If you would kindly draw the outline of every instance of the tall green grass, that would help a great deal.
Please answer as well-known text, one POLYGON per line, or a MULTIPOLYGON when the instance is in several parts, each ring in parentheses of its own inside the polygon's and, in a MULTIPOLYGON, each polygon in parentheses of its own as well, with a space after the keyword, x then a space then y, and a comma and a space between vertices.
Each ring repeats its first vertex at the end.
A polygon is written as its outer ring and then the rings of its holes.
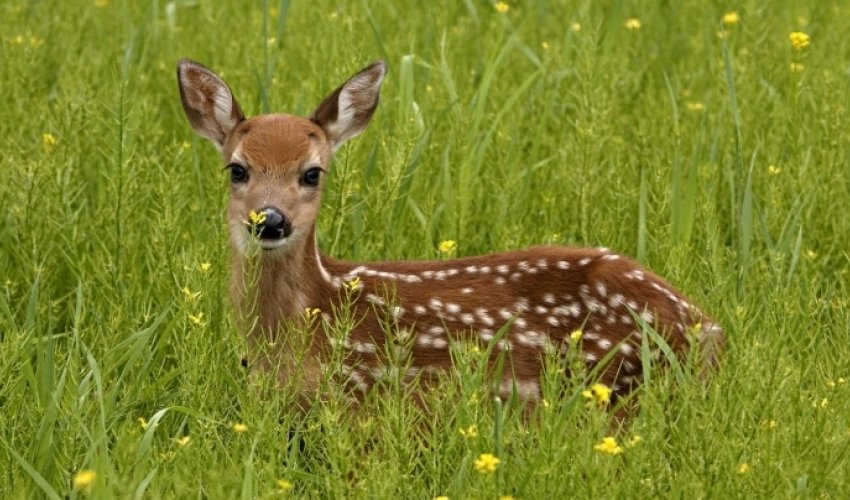
POLYGON ((270 497, 282 494, 279 480, 289 481, 292 496, 451 498, 670 497, 846 497, 850 491, 850 341, 848 129, 847 19, 850 7, 841 2, 740 3, 600 1, 510 3, 504 14, 488 2, 289 2, 116 1, 34 2, 11 0, 0 5, 1 166, 0 195, 0 497, 270 497), (603 245, 638 258, 708 310, 728 330, 728 349, 707 385, 684 370, 646 370, 652 383, 639 391, 639 414, 615 435, 609 412, 587 407, 580 393, 589 379, 564 380, 554 360, 545 374, 547 403, 528 416, 515 402, 495 403, 477 353, 457 351, 457 374, 429 398, 430 413, 417 412, 404 385, 388 382, 355 412, 337 390, 305 414, 294 411, 294 395, 263 377, 252 379, 238 364, 247 347, 233 322, 227 297, 229 254, 223 211, 228 189, 216 152, 189 129, 179 103, 174 68, 179 57, 195 57, 223 74, 248 114, 277 110, 305 115, 351 73, 380 57, 391 65, 379 110, 368 131, 338 152, 319 224, 321 247, 336 257, 363 260, 437 257, 440 240, 457 240, 459 256, 540 244, 603 245), (494 474, 477 473, 473 463, 484 452, 502 460, 494 474), (788 42, 792 30, 811 34, 812 46, 797 52, 788 42), (614 457, 593 447, 612 434, 625 449, 614 457), (73 478, 84 469, 96 473, 88 489, 73 489, 73 478), (734 8, 741 21, 723 26, 721 16, 734 8), (639 30, 625 27, 628 18, 640 20, 639 30))

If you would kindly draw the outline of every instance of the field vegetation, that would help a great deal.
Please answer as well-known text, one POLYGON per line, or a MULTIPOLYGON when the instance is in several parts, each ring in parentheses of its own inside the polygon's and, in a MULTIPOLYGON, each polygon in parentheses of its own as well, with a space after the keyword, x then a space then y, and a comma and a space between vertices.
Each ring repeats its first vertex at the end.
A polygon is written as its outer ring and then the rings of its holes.
POLYGON ((849 497, 850 493, 850 147, 850 72, 849 3, 838 1, 555 1, 255 2, 78 0, 65 2, 10 0, 0 3, 0 146, 0 400, 0 498, 269 498, 281 496, 335 498, 702 498, 849 497), (212 66, 228 81, 248 115, 279 110, 305 116, 346 77, 378 58, 390 64, 379 110, 367 132, 338 151, 319 222, 320 245, 331 256, 354 260, 449 258, 548 243, 605 247, 636 257, 711 313, 728 333, 728 348, 710 382, 703 384, 684 361, 668 370, 649 370, 637 413, 624 430, 613 429, 610 412, 581 395, 594 382, 586 376, 564 381, 555 365, 545 374, 547 400, 527 418, 514 402, 495 402, 474 353, 458 349, 455 382, 429 395, 433 412, 419 413, 402 385, 389 383, 357 411, 335 390, 304 415, 294 411, 294 395, 240 368, 247 342, 234 325, 228 296, 229 256, 224 210, 230 183, 214 148, 193 133, 180 106, 174 65, 185 56, 212 66))

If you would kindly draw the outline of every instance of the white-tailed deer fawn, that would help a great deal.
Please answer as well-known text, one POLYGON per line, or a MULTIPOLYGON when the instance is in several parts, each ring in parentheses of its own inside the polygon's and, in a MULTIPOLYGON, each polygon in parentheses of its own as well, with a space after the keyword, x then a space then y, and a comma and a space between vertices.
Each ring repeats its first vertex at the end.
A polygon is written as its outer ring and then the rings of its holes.
POLYGON ((262 366, 276 365, 281 382, 296 380, 306 394, 316 390, 322 363, 334 350, 344 350, 343 365, 355 394, 367 391, 385 372, 388 335, 409 339, 409 359, 404 379, 411 381, 451 368, 450 345, 456 341, 494 342, 492 353, 505 358, 499 393, 503 398, 514 394, 527 401, 539 399, 544 351, 566 351, 573 331, 582 331, 580 352, 589 368, 608 360, 601 372, 601 381, 612 389, 615 397, 629 392, 641 379, 640 341, 648 325, 679 355, 698 342, 704 362, 710 367, 724 342, 722 329, 662 279, 631 260, 604 249, 580 249, 551 246, 446 261, 342 262, 323 255, 316 244, 315 228, 324 181, 334 152, 342 143, 363 131, 376 109, 386 65, 379 61, 361 70, 328 96, 308 119, 281 113, 246 118, 225 82, 208 68, 189 60, 181 60, 177 68, 181 100, 193 129, 216 144, 229 171, 231 190, 228 217, 234 256, 232 293, 237 310, 248 322, 250 345, 256 354, 274 344, 278 359, 254 360, 262 366), (306 310, 330 315, 344 299, 349 300, 355 324, 344 339, 331 338, 320 320, 306 346, 306 358, 296 360, 288 354, 287 337, 294 327, 304 328, 306 310), (256 264, 256 282, 249 280, 245 272, 251 258, 256 264), (255 292, 256 304, 246 298, 255 292))

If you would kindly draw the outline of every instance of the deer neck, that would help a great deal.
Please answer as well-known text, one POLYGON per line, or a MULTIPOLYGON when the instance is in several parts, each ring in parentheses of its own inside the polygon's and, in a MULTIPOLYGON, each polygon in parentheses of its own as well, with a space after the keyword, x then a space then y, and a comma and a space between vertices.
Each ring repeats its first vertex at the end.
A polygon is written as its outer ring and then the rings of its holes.
POLYGON ((236 252, 232 288, 235 303, 241 320, 246 323, 253 336, 259 334, 273 341, 286 327, 286 323, 301 320, 306 309, 322 304, 332 291, 331 277, 322 265, 322 257, 318 249, 314 227, 306 237, 289 248, 277 250, 275 255, 249 256, 236 252))

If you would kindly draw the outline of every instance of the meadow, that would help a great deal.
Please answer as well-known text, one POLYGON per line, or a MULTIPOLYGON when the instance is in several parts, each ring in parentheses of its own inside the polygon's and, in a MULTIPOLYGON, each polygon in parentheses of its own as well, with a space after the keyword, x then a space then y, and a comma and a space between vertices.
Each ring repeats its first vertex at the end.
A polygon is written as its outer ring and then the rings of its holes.
POLYGON ((78 0, 65 2, 7 1, 0 4, 0 145, 0 353, 0 498, 96 498, 427 498, 850 497, 850 193, 848 105, 850 101, 850 3, 837 1, 585 1, 251 2, 78 0), (418 413, 402 384, 389 384, 356 411, 336 392, 304 414, 294 411, 293 395, 240 368, 247 344, 233 322, 228 292, 230 258, 224 211, 230 183, 214 148, 191 131, 180 105, 174 65, 183 56, 211 66, 229 82, 247 115, 278 110, 306 116, 337 84, 375 59, 390 64, 379 108, 369 130, 337 152, 320 216, 319 240, 326 254, 352 260, 419 259, 464 256, 547 243, 606 247, 637 258, 711 313, 727 331, 728 349, 707 384, 684 365, 653 372, 639 392, 640 408, 625 429, 614 431, 609 410, 586 404, 581 392, 592 380, 546 372, 547 400, 527 419, 514 402, 496 402, 473 357, 460 352, 455 382, 430 395, 433 412, 418 413), (614 437, 620 452, 599 445, 614 437), (452 252, 440 252, 445 241, 457 242, 452 252))

